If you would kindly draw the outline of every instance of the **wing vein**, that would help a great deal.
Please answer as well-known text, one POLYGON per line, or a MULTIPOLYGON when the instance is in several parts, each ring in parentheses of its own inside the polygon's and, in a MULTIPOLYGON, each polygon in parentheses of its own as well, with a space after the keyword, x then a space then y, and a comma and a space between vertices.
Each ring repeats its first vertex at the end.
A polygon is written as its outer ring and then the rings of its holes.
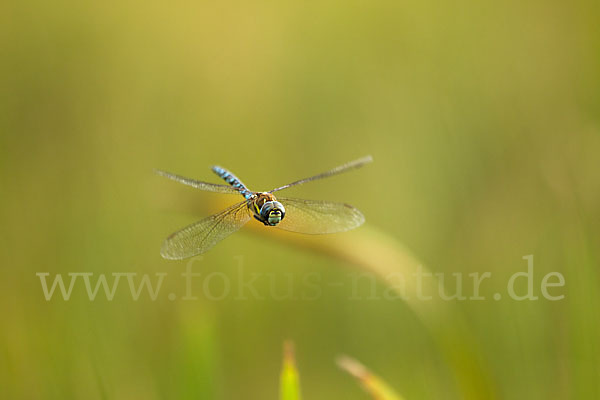
POLYGON ((182 259, 203 253, 240 228, 250 219, 250 215, 240 215, 248 203, 245 201, 236 204, 218 213, 205 218, 178 231, 170 235, 165 241, 161 250, 161 254, 164 258, 171 259, 182 259))

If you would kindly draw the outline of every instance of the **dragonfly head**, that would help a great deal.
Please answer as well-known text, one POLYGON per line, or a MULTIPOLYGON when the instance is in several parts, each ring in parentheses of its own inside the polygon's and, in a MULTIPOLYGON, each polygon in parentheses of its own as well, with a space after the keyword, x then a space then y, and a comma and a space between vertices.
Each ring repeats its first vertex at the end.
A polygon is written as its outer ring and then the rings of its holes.
POLYGON ((265 201, 260 210, 260 216, 265 225, 276 226, 285 216, 285 208, 280 202, 276 201, 265 201))

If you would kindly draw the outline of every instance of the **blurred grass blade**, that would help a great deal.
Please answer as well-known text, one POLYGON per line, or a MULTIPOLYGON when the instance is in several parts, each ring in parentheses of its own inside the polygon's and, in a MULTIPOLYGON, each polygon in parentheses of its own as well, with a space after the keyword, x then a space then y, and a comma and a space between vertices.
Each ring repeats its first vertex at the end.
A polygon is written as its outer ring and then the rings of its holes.
POLYGON ((283 364, 280 379, 280 400, 301 400, 299 378, 299 374, 295 364, 294 346, 292 341, 286 341, 284 344, 284 349, 283 364))
POLYGON ((419 300, 419 290, 423 293, 436 293, 439 284, 434 276, 416 257, 394 238, 382 231, 370 226, 364 226, 357 230, 343 234, 327 235, 301 235, 274 229, 266 229, 258 224, 248 224, 248 228, 262 234, 288 243, 297 247, 320 253, 332 258, 353 264, 365 272, 372 273, 397 293, 415 313, 432 335, 455 377, 459 397, 470 400, 489 399, 496 398, 495 387, 489 376, 488 366, 480 356, 480 351, 470 329, 461 312, 454 304, 435 297, 428 301, 419 300), (403 278, 413 277, 424 273, 428 273, 430 278, 419 287, 413 283, 402 286, 403 278))
MULTIPOLYGON (((497 397, 495 384, 490 377, 488 364, 481 356, 481 352, 470 328, 460 310, 452 303, 435 296, 429 301, 419 300, 421 293, 437 293, 439 285, 435 277, 422 262, 392 236, 372 226, 367 225, 353 231, 341 234, 323 235, 304 235, 287 232, 277 229, 266 229, 261 224, 247 224, 246 229, 289 244, 295 247, 321 254, 334 259, 346 262, 378 277, 380 281, 394 291, 414 312, 431 334, 454 376, 458 397, 470 400, 493 399, 497 397), (429 277, 420 287, 414 283, 403 285, 403 279, 418 276, 426 273, 429 277)), ((215 200, 210 209, 216 210, 222 207, 222 202, 215 200)), ((191 213, 196 210, 197 206, 190 203, 188 209, 191 213)))
POLYGON ((357 361, 346 356, 342 356, 337 359, 338 366, 346 371, 360 381, 364 389, 376 400, 404 400, 404 398, 397 394, 390 386, 377 376, 371 373, 367 368, 357 361))

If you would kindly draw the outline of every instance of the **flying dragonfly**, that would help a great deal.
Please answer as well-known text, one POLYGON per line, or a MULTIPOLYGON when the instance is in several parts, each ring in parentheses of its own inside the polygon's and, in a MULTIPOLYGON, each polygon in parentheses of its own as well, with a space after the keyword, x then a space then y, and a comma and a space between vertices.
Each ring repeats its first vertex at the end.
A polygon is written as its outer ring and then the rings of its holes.
POLYGON ((206 191, 242 195, 245 200, 184 228, 170 235, 165 241, 161 249, 162 258, 176 260, 191 257, 205 252, 222 240, 239 229, 253 218, 266 226, 278 228, 289 231, 308 234, 326 234, 347 231, 362 225, 365 219, 359 210, 348 204, 332 202, 282 197, 276 198, 273 193, 309 182, 333 176, 362 166, 372 161, 372 156, 366 156, 314 176, 298 180, 266 192, 256 192, 249 190, 245 184, 231 172, 219 166, 213 166, 211 170, 230 185, 217 184, 195 180, 159 170, 157 174, 189 186, 206 191))

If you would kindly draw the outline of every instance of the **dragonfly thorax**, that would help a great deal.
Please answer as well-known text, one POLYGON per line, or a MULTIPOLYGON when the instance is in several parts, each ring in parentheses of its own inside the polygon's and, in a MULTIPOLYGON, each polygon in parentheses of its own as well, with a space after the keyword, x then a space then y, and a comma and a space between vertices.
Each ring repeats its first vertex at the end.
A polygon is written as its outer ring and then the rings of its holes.
POLYGON ((283 205, 275 199, 273 195, 269 193, 259 193, 254 201, 253 213, 256 219, 268 226, 276 226, 285 216, 285 209, 283 205))

